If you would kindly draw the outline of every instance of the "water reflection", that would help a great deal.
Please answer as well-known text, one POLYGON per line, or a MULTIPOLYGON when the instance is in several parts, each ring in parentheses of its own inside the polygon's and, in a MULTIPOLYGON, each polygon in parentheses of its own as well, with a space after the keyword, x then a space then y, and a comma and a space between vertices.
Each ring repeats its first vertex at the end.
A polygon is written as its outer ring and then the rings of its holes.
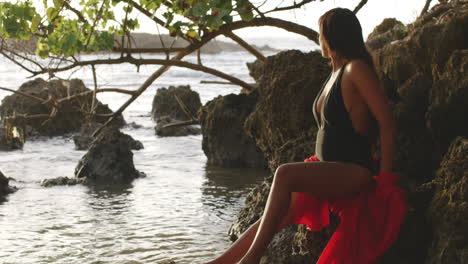
POLYGON ((202 200, 201 201, 205 211, 210 212, 214 215, 217 220, 225 221, 230 219, 234 216, 225 214, 227 210, 235 214, 244 203, 239 203, 239 200, 243 200, 247 194, 257 183, 261 181, 271 173, 267 170, 242 168, 224 168, 213 166, 206 166, 205 175, 205 180, 201 186, 202 196, 202 200))

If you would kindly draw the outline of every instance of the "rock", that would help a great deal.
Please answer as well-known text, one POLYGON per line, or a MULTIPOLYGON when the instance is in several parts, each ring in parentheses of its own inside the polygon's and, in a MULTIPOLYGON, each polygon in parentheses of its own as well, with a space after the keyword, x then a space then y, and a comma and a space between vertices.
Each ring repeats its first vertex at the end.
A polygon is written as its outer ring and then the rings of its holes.
POLYGON ((383 22, 376 27, 369 35, 366 42, 367 47, 371 50, 376 50, 380 48, 393 41, 403 39, 409 33, 405 25, 399 21, 393 18, 385 18, 383 22))
POLYGON ((244 131, 244 124, 246 117, 254 110, 257 98, 254 94, 247 95, 243 94, 236 95, 230 94, 225 96, 219 96, 205 104, 200 110, 198 115, 203 133, 202 148, 208 159, 208 164, 226 167, 237 167, 266 168, 266 161, 264 155, 257 147, 254 140, 248 137, 244 131))
POLYGON ((468 123, 467 121, 468 113, 468 43, 467 41, 467 49, 463 50, 455 50, 446 65, 445 70, 434 83, 429 96, 429 100, 430 104, 426 114, 427 125, 435 145, 435 149, 441 157, 452 140, 459 135, 468 136, 468 123))
POLYGON ((195 117, 198 110, 201 106, 201 102, 198 93, 190 89, 189 85, 185 86, 176 86, 178 87, 171 86, 168 88, 162 88, 158 89, 156 94, 153 100, 152 109, 152 116, 153 120, 157 120, 164 116, 168 116, 174 119, 183 121, 191 119, 184 111, 178 102, 176 98, 180 99, 180 100, 185 106, 190 114, 195 117))
MULTIPOLYGON (((77 150, 84 150, 88 149, 95 138, 91 135, 103 124, 95 123, 85 123, 81 128, 79 135, 72 136, 77 150)), ((131 150, 139 150, 144 148, 143 144, 139 141, 134 139, 130 136, 126 134, 122 134, 125 140, 127 140, 131 150)), ((119 129, 112 126, 104 128, 107 132, 101 132, 103 133, 107 133, 111 130, 119 129)))
POLYGON ((389 99, 397 121, 398 133, 397 143, 398 147, 394 166, 396 171, 401 174, 404 181, 414 188, 432 179, 443 155, 447 150, 448 144, 457 136, 468 135, 466 123, 463 118, 467 114, 466 102, 467 94, 466 66, 468 43, 468 8, 468 3, 464 2, 454 1, 447 4, 436 6, 427 14, 408 26, 408 35, 403 39, 389 43, 377 50, 373 51, 377 71, 389 99))
POLYGON ((201 130, 198 126, 194 125, 175 126, 169 127, 164 127, 167 125, 183 122, 179 120, 175 120, 168 116, 163 116, 165 117, 162 117, 157 120, 157 124, 155 127, 155 131, 156 135, 163 137, 178 136, 182 136, 197 135, 201 134, 201 130))
POLYGON ((468 256, 468 227, 467 223, 468 215, 468 137, 457 137, 451 144, 449 149, 445 155, 437 172, 434 180, 436 187, 435 194, 433 198, 428 211, 428 215, 433 227, 433 238, 426 263, 430 264, 441 263, 466 263, 468 256))
MULTIPOLYGON (((92 99, 92 92, 85 96, 77 97, 74 99, 60 103, 56 116, 46 122, 46 118, 33 118, 27 119, 18 117, 16 120, 11 121, 13 125, 20 128, 25 127, 31 127, 33 131, 28 131, 26 136, 30 136, 36 133, 43 136, 58 136, 73 132, 78 132, 82 124, 86 122, 86 112, 90 110, 92 99)), ((82 81, 77 79, 67 80, 53 80, 48 82, 42 79, 38 78, 21 85, 18 91, 41 98, 45 100, 52 99, 57 100, 92 90, 85 87, 82 81)), ((44 114, 49 115, 52 111, 52 107, 48 105, 18 94, 14 94, 5 97, 2 101, 0 108, 0 115, 2 119, 15 115, 31 115, 44 114)), ((97 101, 96 113, 101 114, 109 114, 113 112, 107 106, 97 101)), ((108 117, 102 117, 96 116, 94 121, 102 123, 106 121, 108 117)), ((125 123, 121 115, 115 121, 120 127, 125 123)))
POLYGON ((248 63, 246 63, 247 67, 249 71, 250 76, 257 82, 259 82, 260 78, 263 74, 264 66, 264 62, 260 60, 256 60, 256 61, 248 63))
POLYGON ((255 110, 247 118, 245 122, 245 130, 249 136, 255 140, 257 145, 267 158, 271 171, 275 171, 279 163, 301 161, 314 153, 314 142, 316 130, 315 122, 313 118, 312 107, 314 99, 330 71, 330 67, 320 53, 315 51, 306 54, 296 50, 292 50, 278 53, 277 55, 268 57, 265 63, 263 73, 258 84, 259 98, 255 110), (287 156, 278 150, 291 140, 304 147, 299 148, 304 152, 291 153, 287 156))
POLYGON ((69 185, 86 184, 89 182, 87 178, 76 178, 60 177, 56 177, 58 178, 46 179, 42 180, 40 184, 40 185, 44 187, 48 187, 64 185, 69 185))
POLYGON ((117 130, 111 130, 105 133, 101 133, 93 143, 86 154, 81 159, 75 169, 75 176, 78 178, 87 178, 90 182, 107 184, 128 183, 136 178, 143 177, 145 174, 136 170, 133 163, 133 154, 130 149, 130 145, 127 138, 124 134, 117 130))
POLYGON ((3 127, 0 127, 0 151, 6 151, 11 150, 22 149, 24 144, 24 135, 21 134, 22 130, 17 128, 13 126, 8 129, 3 127))
POLYGON ((9 185, 9 183, 10 179, 5 176, 4 175, 1 171, 0 173, 0 201, 4 200, 5 196, 16 191, 17 189, 16 187, 12 186, 9 185))

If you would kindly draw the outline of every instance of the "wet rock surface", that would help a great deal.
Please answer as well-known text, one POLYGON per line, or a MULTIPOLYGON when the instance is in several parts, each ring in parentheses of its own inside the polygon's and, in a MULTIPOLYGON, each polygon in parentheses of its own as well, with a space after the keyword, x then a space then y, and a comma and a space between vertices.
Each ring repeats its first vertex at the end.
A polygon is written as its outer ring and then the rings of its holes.
POLYGON ((65 185, 69 185, 86 184, 90 182, 86 179, 88 178, 78 178, 60 177, 56 177, 58 178, 46 179, 42 180, 40 184, 43 187, 61 186, 65 185))
POLYGON ((153 120, 157 120, 163 117, 167 116, 179 121, 191 120, 191 116, 196 117, 196 114, 201 105, 199 94, 191 89, 189 85, 184 86, 176 86, 178 87, 171 86, 168 88, 162 88, 158 89, 156 94, 153 100, 152 107, 152 116, 153 120), (179 102, 181 102, 186 111, 182 108, 179 102))
POLYGON ((255 93, 248 94, 238 94, 240 95, 231 94, 224 96, 219 96, 208 102, 201 108, 198 115, 203 133, 202 148, 208 159, 208 164, 226 167, 237 167, 266 168, 266 161, 263 154, 258 148, 253 140, 247 136, 244 130, 244 123, 247 117, 254 109, 257 101, 257 97, 255 93))
MULTIPOLYGON (((85 123, 81 128, 79 134, 73 136, 73 140, 75 144, 75 148, 78 150, 85 150, 89 148, 95 139, 96 138, 92 136, 95 131, 102 126, 102 124, 96 123, 85 123)), ((122 137, 127 140, 131 150, 139 150, 144 148, 143 144, 139 141, 134 139, 129 135, 123 133, 122 137)), ((107 127, 103 129, 106 131, 101 133, 107 133, 111 130, 115 130, 119 128, 112 126, 107 127)))
POLYGON ((168 116, 165 116, 158 119, 155 127, 155 131, 156 135, 163 137, 183 136, 196 135, 201 134, 201 128, 197 125, 183 125, 179 126, 173 124, 179 124, 184 121, 176 120, 168 116))
MULTIPOLYGON (((86 122, 87 117, 86 113, 90 112, 92 103, 92 92, 84 96, 74 97, 73 96, 78 94, 92 91, 85 87, 83 82, 77 79, 67 80, 56 80, 48 81, 38 78, 24 83, 19 87, 18 91, 40 98, 49 102, 44 104, 39 101, 17 94, 13 94, 5 97, 2 101, 0 108, 0 116, 4 119, 16 115, 16 119, 11 119, 11 124, 20 128, 24 128, 26 136, 30 137, 35 135, 46 136, 58 136, 73 132, 78 132, 82 125, 86 122), (49 116, 54 110, 53 103, 68 97, 72 97, 75 99, 58 103, 57 114, 50 119, 46 117, 36 118, 22 118, 22 115, 32 116, 33 115, 45 115, 49 116)), ((107 106, 97 101, 95 112, 98 114, 109 114, 113 112, 107 106)), ((120 127, 125 123, 121 114, 114 122, 120 127)), ((95 116, 94 122, 104 123, 108 117, 95 116)))
POLYGON ((0 174, 0 202, 4 200, 6 195, 7 195, 16 191, 17 190, 16 187, 9 185, 9 183, 10 179, 5 176, 1 171, 0 174))
POLYGON ((101 133, 93 143, 86 154, 81 159, 75 169, 75 177, 80 178, 85 178, 93 183, 111 184, 124 183, 130 183, 134 178, 144 177, 144 173, 137 171, 134 166, 133 159, 133 154, 130 149, 130 145, 126 136, 121 132, 117 130, 111 130, 105 133, 101 133))

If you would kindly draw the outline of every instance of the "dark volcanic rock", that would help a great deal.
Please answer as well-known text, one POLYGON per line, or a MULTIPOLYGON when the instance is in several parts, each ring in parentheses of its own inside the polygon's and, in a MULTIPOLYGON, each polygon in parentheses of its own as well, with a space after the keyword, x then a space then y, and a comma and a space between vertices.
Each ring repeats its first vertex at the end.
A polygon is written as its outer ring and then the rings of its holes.
POLYGON ((467 223, 468 215, 468 137, 458 137, 452 143, 448 151, 445 155, 437 172, 434 181, 436 187, 435 194, 433 198, 428 211, 429 219, 431 220, 434 234, 432 245, 429 250, 429 256, 426 263, 430 264, 443 263, 466 263, 468 260, 468 227, 467 223))
POLYGON ((127 138, 124 134, 117 130, 111 130, 105 133, 101 133, 91 146, 86 154, 81 159, 75 169, 75 176, 79 178, 87 178, 89 181, 94 182, 107 184, 122 183, 130 183, 133 179, 144 176, 144 174, 136 170, 133 163, 133 154, 130 149, 130 145, 127 138))
POLYGON ((88 179, 86 178, 76 178, 60 177, 56 177, 58 178, 46 179, 42 180, 40 184, 41 186, 46 187, 58 186, 65 185, 70 185, 85 184, 89 183, 88 179))
POLYGON ((155 121, 162 117, 168 116, 174 119, 183 121, 186 120, 192 120, 184 111, 178 102, 177 97, 185 105, 187 112, 195 118, 198 110, 201 106, 201 102, 198 93, 190 89, 190 86, 186 86, 176 86, 178 87, 171 86, 168 88, 162 88, 158 89, 156 94, 153 100, 152 109, 152 117, 155 121))
MULTIPOLYGON (((80 130, 80 134, 73 136, 74 143, 77 150, 84 150, 88 149, 94 140, 95 138, 91 135, 103 124, 95 123, 85 123, 80 130)), ((126 134, 121 134, 128 142, 131 150, 139 150, 144 148, 143 144, 139 141, 134 139, 130 136, 126 134)), ((107 131, 114 129, 119 129, 115 127, 111 126, 103 129, 107 131)), ((101 133, 106 133, 105 131, 101 133)))
POLYGON ((468 135, 468 131, 465 119, 467 112, 467 76, 466 72, 468 41, 468 3, 456 1, 436 6, 427 14, 408 26, 408 35, 400 40, 389 43, 374 52, 377 71, 389 98, 396 117, 399 131, 397 142, 398 147, 395 163, 395 168, 411 186, 415 187, 432 179, 443 155, 447 150, 448 145, 455 136, 468 135))
POLYGON ((176 124, 181 122, 183 122, 179 120, 175 120, 168 116, 163 116, 165 117, 162 117, 157 120, 157 124, 155 127, 155 134, 162 137, 181 136, 197 135, 201 134, 201 130, 199 126, 197 125, 192 125, 174 126, 164 127, 167 125, 176 124))
POLYGON ((8 178, 4 176, 2 172, 0 172, 0 201, 2 201, 6 195, 12 193, 16 191, 16 187, 10 186, 9 184, 9 180, 8 178))
POLYGON ((232 94, 224 96, 219 96, 209 102, 200 109, 198 115, 202 129, 203 138, 202 145, 203 150, 208 159, 208 164, 226 167, 239 167, 266 168, 266 162, 263 155, 256 146, 254 141, 248 137, 244 131, 244 124, 246 117, 254 110, 257 99, 255 93, 247 95, 243 94, 238 95, 232 94))
POLYGON ((251 62, 246 64, 248 68, 249 72, 249 73, 253 79, 257 82, 259 82, 260 78, 263 74, 264 66, 264 62, 260 60, 255 60, 257 61, 251 62))
POLYGON ((269 163, 269 167, 273 172, 281 163, 301 161, 314 153, 314 136, 316 132, 316 128, 312 112, 312 106, 314 99, 330 71, 329 65, 319 52, 312 52, 305 54, 300 51, 293 50, 279 53, 277 55, 268 57, 264 66, 264 73, 261 77, 257 88, 259 96, 255 111, 245 120, 245 129, 249 136, 255 140, 256 144, 265 155, 269 163), (292 146, 291 142, 294 142, 294 147, 300 150, 284 151, 287 146, 292 146))
MULTIPOLYGON (((58 111, 55 117, 45 122, 46 118, 38 118, 30 119, 18 118, 12 124, 18 127, 32 127, 31 131, 28 130, 27 136, 37 133, 38 135, 47 136, 57 136, 72 132, 78 132, 82 124, 86 122, 86 112, 89 112, 92 102, 92 93, 77 98, 60 103, 58 111)), ((18 91, 41 98, 45 100, 52 99, 56 100, 89 91, 85 86, 81 80, 73 79, 69 81, 65 80, 53 80, 48 82, 38 78, 21 85, 18 91)), ((51 106, 18 94, 14 94, 5 97, 2 101, 0 108, 0 115, 3 119, 16 113, 18 115, 30 115, 45 114, 49 115, 53 109, 51 106)), ((107 106, 97 101, 96 114, 109 114, 113 112, 107 106)), ((102 123, 106 121, 108 117, 101 117, 97 116, 94 121, 102 123)), ((114 121, 121 127, 125 122, 121 116, 114 121)))

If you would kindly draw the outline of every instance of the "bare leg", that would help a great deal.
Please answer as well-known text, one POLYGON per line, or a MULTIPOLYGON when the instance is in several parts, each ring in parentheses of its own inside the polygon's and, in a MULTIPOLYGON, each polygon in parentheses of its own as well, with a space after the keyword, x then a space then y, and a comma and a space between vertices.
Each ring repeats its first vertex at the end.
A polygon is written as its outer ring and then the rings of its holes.
POLYGON ((249 249, 238 264, 258 264, 261 257, 264 251, 273 237, 276 229, 280 225, 280 221, 286 213, 290 202, 292 192, 303 192, 318 197, 339 197, 350 196, 359 192, 365 186, 371 182, 371 174, 367 169, 353 164, 349 164, 333 162, 316 162, 312 163, 291 163, 280 166, 276 172, 269 195, 264 214, 259 225, 257 233, 249 249))
MULTIPOLYGON (((258 229, 261 220, 258 220, 253 224, 233 243, 230 248, 217 258, 216 259, 204 264, 235 264, 243 257, 250 247, 254 239, 258 229)), ((282 222, 278 229, 279 230, 285 227, 291 223, 293 219, 295 211, 295 204, 296 196, 294 192, 291 201, 289 208, 288 214, 284 217, 282 222)))

